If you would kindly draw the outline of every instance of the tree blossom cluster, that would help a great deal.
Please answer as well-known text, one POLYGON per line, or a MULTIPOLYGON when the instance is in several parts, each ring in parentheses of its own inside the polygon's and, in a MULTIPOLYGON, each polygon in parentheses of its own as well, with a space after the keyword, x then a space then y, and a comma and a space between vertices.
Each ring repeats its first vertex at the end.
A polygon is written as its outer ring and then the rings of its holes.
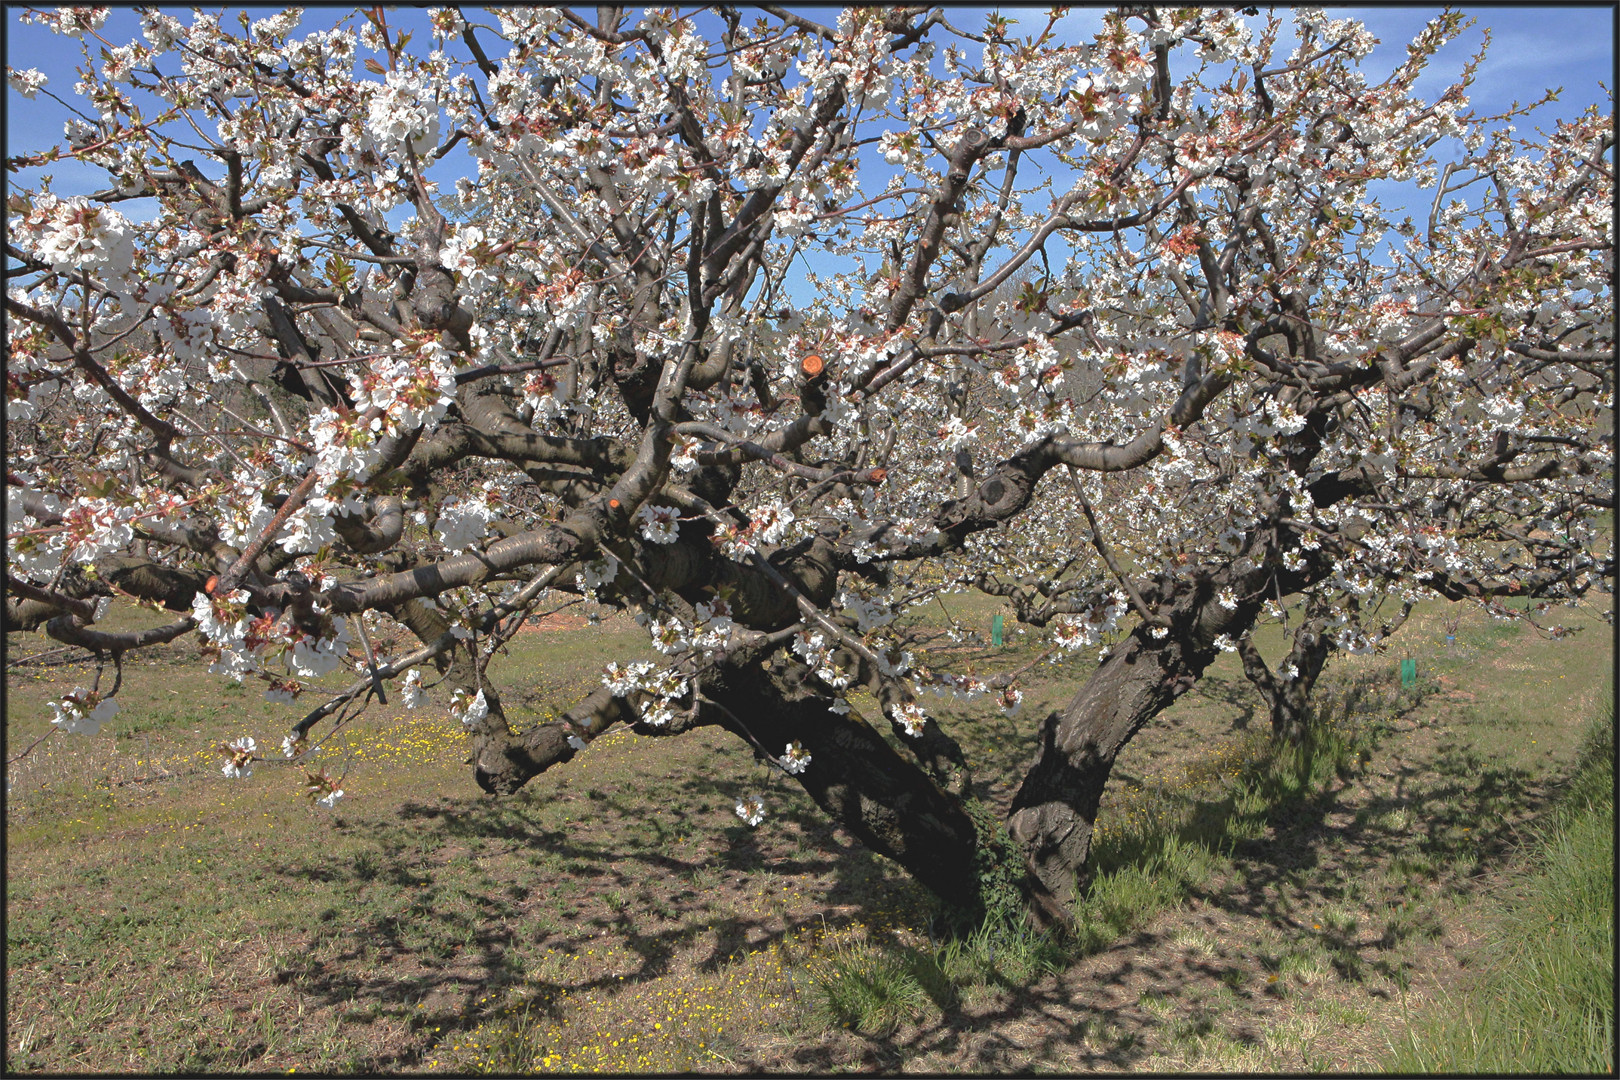
MULTIPOLYGON (((382 7, 321 20, 293 8, 234 30, 219 15, 142 13, 136 42, 107 39, 103 15, 71 8, 23 16, 87 42, 80 111, 60 143, 13 159, 26 178, 62 158, 105 172, 106 190, 63 199, 42 180, 15 183, 8 206, 8 632, 41 628, 61 641, 115 654, 192 633, 211 670, 289 702, 320 681, 327 703, 292 720, 291 746, 398 680, 407 707, 423 707, 429 665, 470 737, 478 784, 508 793, 621 721, 652 737, 719 724, 777 764, 829 810, 966 797, 964 756, 922 693, 1018 708, 1017 674, 974 676, 921 653, 904 613, 970 586, 1004 598, 1043 657, 1097 652, 1096 680, 1163 677, 1151 693, 1081 694, 1051 722, 1069 726, 1032 766, 1008 825, 1057 894, 1084 857, 1088 801, 1042 779, 1106 769, 1144 717, 1105 717, 1106 708, 1161 708, 1223 650, 1242 651, 1257 620, 1303 618, 1333 648, 1379 649, 1394 607, 1431 595, 1495 605, 1512 596, 1572 604, 1613 581, 1597 512, 1613 506, 1613 117, 1600 109, 1527 133, 1528 106, 1494 118, 1470 110, 1477 56, 1433 95, 1422 76, 1467 23, 1450 11, 1430 22, 1385 79, 1367 75, 1368 31, 1314 9, 1253 15, 1217 8, 1121 8, 1086 40, 1033 13, 1020 38, 998 17, 968 28, 953 9, 854 7, 833 17, 704 9, 432 8, 416 39, 382 7), (489 661, 544 594, 635 613, 659 661, 618 660, 560 719, 514 729, 489 661), (95 601, 122 594, 167 607, 175 621, 139 640, 98 628, 95 601), (1421 187, 1427 215, 1392 214, 1378 195, 1391 182, 1421 187), (367 626, 418 642, 398 663, 377 656, 367 626), (880 734, 850 704, 864 693, 890 723, 880 734)), ((53 705, 64 730, 93 731, 117 703, 90 693, 53 705)), ((859 835, 930 873, 883 820, 856 816, 859 835)), ((252 743, 224 748, 228 776, 248 774, 252 743)), ((311 796, 331 806, 343 789, 325 776, 311 796)), ((757 825, 763 797, 745 796, 735 811, 757 825)), ((11 72, 20 93, 44 88, 37 72, 11 72)))

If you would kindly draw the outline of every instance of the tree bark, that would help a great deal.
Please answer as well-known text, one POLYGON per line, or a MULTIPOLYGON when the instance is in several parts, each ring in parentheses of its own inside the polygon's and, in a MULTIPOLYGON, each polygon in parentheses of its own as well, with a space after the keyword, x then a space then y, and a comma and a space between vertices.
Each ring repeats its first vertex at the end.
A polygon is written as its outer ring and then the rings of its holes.
POLYGON ((1186 593, 1170 609, 1171 627, 1163 639, 1153 639, 1148 626, 1140 626, 1115 648, 1064 709, 1047 716, 1035 758, 1013 802, 1007 825, 1013 838, 1022 845, 1031 871, 1052 897, 1065 906, 1076 896, 1080 876, 1088 859, 1098 807, 1116 757, 1138 731, 1196 682, 1218 651, 1213 642, 1223 633, 1236 637, 1252 625, 1259 603, 1247 600, 1228 610, 1216 601, 1216 587, 1231 582, 1240 597, 1252 592, 1265 571, 1252 569, 1246 576, 1230 571, 1198 583, 1185 582, 1186 593))
POLYGON ((1308 723, 1307 709, 1311 692, 1323 668, 1331 643, 1325 634, 1326 618, 1309 616, 1295 633, 1291 649, 1285 663, 1294 666, 1293 677, 1280 677, 1269 669, 1248 635, 1244 635, 1238 643, 1246 676, 1267 704, 1273 739, 1278 742, 1298 744, 1304 740, 1308 723))
POLYGON ((715 722, 751 744, 777 757, 796 740, 811 754, 811 765, 794 778, 824 811, 874 851, 894 861, 944 901, 974 916, 982 914, 983 904, 974 867, 979 844, 975 826, 960 799, 941 788, 921 766, 903 756, 855 711, 843 716, 828 709, 826 699, 795 683, 789 662, 764 669, 757 665, 729 669, 723 685, 704 692, 721 707, 715 722))

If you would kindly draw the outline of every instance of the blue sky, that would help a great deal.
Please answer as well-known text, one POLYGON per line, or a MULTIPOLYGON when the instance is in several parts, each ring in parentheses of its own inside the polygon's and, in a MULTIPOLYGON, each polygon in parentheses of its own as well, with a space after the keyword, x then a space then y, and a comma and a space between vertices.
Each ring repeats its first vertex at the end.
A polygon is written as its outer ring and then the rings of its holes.
MULTIPOLYGON (((1484 6, 1471 10, 1465 2, 1459 9, 1476 20, 1475 25, 1442 51, 1419 84, 1419 89, 1439 90, 1477 49, 1486 27, 1492 31, 1492 47, 1473 90, 1474 107, 1489 112, 1504 110, 1513 100, 1528 101, 1545 89, 1563 85, 1574 108, 1558 110, 1557 115, 1572 115, 1588 104, 1607 100, 1598 84, 1613 88, 1615 8, 1613 4, 1484 6)), ((1404 48, 1442 8, 1427 5, 1360 7, 1331 7, 1325 10, 1330 18, 1358 18, 1380 41, 1379 49, 1362 64, 1372 77, 1380 78, 1405 57, 1404 48)), ((1059 27, 1070 34, 1090 36, 1100 25, 1100 9, 1075 9, 1059 27)), ((1003 8, 1003 13, 1016 12, 1036 25, 1044 25, 1044 12, 1034 8, 1003 8)))
MULTIPOLYGON (((1613 4, 1483 7, 1473 12, 1477 24, 1444 50, 1418 88, 1436 93, 1477 49, 1485 27, 1492 29, 1492 48, 1473 89, 1473 107, 1487 113, 1503 110, 1513 101, 1532 101, 1548 88, 1563 87, 1562 99, 1544 114, 1544 122, 1576 114, 1588 104, 1606 102, 1614 77, 1614 8, 1613 4)), ((18 8, 7 7, 7 66, 38 69, 49 77, 48 89, 71 101, 76 66, 83 61, 79 43, 39 27, 20 24, 18 8)), ((1356 17, 1365 22, 1382 44, 1363 64, 1373 79, 1380 78, 1406 55, 1404 47, 1439 8, 1415 6, 1329 9, 1333 17, 1356 17)), ((30 102, 7 87, 7 155, 36 151, 60 141, 68 110, 42 93, 30 102)), ((66 196, 105 188, 101 172, 61 162, 50 167, 55 189, 66 196)), ((114 8, 101 34, 118 45, 139 37, 139 17, 131 10, 114 8)), ((1060 27, 1067 37, 1089 37, 1100 23, 1100 9, 1072 9, 1060 27)), ((1014 32, 1032 33, 1046 22, 1044 7, 1003 7, 1000 12, 1023 23, 1014 32)), ((948 15, 955 24, 971 31, 983 28, 983 9, 955 8, 948 15)), ((305 13, 304 29, 331 26, 341 11, 316 7, 305 13)), ((389 21, 408 26, 426 21, 421 9, 392 10, 389 21)), ((836 9, 798 6, 807 16, 832 21, 836 9)), ((6 179, 33 184, 40 170, 29 170, 6 179)), ((245 8, 254 19, 281 9, 245 8)), ((190 23, 190 9, 172 8, 183 22, 190 23)), ((126 203, 124 211, 139 217, 139 206, 126 203)), ((448 161, 436 179, 447 180, 448 161)), ((415 40, 425 43, 430 36, 423 30, 415 40)), ((218 170, 201 161, 205 173, 218 170)))

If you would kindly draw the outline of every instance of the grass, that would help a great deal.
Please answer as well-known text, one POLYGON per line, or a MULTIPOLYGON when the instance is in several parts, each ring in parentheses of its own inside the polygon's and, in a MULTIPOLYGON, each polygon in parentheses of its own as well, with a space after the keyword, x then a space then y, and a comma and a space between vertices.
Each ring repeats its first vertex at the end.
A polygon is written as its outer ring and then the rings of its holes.
POLYGON ((1491 935, 1493 959, 1476 984, 1447 1000, 1447 1017, 1410 1026, 1389 1060, 1390 1071, 1600 1075, 1614 1072, 1614 783, 1615 731, 1612 705, 1589 724, 1577 772, 1550 821, 1536 833, 1531 866, 1512 883, 1516 899, 1502 906, 1491 935))
POLYGON ((903 1022, 921 1016, 929 1000, 922 981, 932 973, 918 962, 918 958, 881 950, 850 949, 837 952, 816 964, 817 977, 814 984, 818 989, 813 1016, 824 1024, 854 1029, 866 1035, 889 1035, 903 1022))
MULTIPOLYGON (((1263 737, 1249 737, 1188 761, 1176 781, 1147 792, 1137 786, 1113 824, 1099 829, 1093 856, 1096 872, 1075 907, 1073 932, 1062 936, 1037 931, 1015 918, 993 915, 967 935, 946 940, 927 953, 895 944, 841 950, 816 982, 816 1018, 872 1035, 892 1032, 903 1019, 925 1015, 930 1000, 941 1013, 982 985, 1018 988, 1067 968, 1078 958, 1104 950, 1210 886, 1218 876, 1231 870, 1229 854, 1238 844, 1258 839, 1272 815, 1286 812, 1362 762, 1382 729, 1342 706, 1347 697, 1365 703, 1368 686, 1344 689, 1325 686, 1318 720, 1304 744, 1279 748, 1263 737)), ((1189 947, 1209 952, 1209 941, 1189 947)), ((1391 690, 1391 702, 1403 696, 1391 690)))
MULTIPOLYGON (((1499 863, 1544 782, 1564 774, 1575 747, 1561 716, 1598 692, 1608 654, 1505 635, 1490 623, 1463 621, 1454 656, 1438 644, 1441 612, 1419 656, 1425 694, 1401 696, 1389 657, 1358 658, 1332 669, 1330 723, 1305 753, 1276 756, 1243 719, 1248 702, 1236 663, 1220 666, 1126 750, 1103 802, 1078 941, 1057 941, 1004 922, 947 938, 921 889, 837 832, 794 786, 769 777, 743 748, 716 731, 652 740, 615 730, 508 801, 486 800, 469 781, 463 735, 436 709, 372 708, 316 752, 351 795, 330 812, 299 798, 296 770, 265 761, 247 781, 223 780, 213 742, 251 733, 272 752, 295 712, 197 671, 178 647, 126 668, 123 711, 98 739, 52 737, 11 770, 7 815, 7 1070, 17 1072, 138 1071, 822 1072, 858 1068, 999 1071, 1207 1067, 1280 1068, 1378 1061, 1352 1044, 1381 1040, 1392 1019, 1378 996, 1440 962, 1482 871, 1499 863), (730 813, 737 794, 765 790, 768 824, 750 831, 730 813), (1271 1047, 1266 1009, 1293 1035, 1271 1047), (1366 846, 1366 862, 1350 865, 1343 844, 1366 846)), ((612 623, 575 632, 520 636, 494 670, 518 726, 546 717, 594 682, 603 655, 641 655, 643 634, 612 623)), ((1061 704, 1090 662, 1082 656, 1041 670, 1017 719, 940 707, 982 780, 984 802, 1004 808, 1038 717, 1061 704)), ((49 723, 45 703, 93 673, 73 664, 8 669, 7 744, 25 746, 49 723)), ((987 674, 1034 657, 1024 638, 999 651, 941 638, 928 663, 987 674)), ((995 602, 983 597, 945 598, 952 615, 987 632, 995 602)))

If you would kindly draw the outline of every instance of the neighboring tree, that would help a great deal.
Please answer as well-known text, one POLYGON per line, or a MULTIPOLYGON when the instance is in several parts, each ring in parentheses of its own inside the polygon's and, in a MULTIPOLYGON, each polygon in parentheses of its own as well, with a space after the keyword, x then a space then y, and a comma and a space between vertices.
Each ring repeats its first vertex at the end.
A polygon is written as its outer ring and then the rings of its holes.
MULTIPOLYGON (((1363 651, 1370 636, 1356 629, 1341 629, 1337 638, 1333 631, 1335 624, 1353 623, 1361 605, 1353 593, 1328 594, 1324 591, 1314 591, 1305 597, 1301 619, 1288 638, 1288 652, 1273 671, 1247 633, 1236 642, 1246 677, 1266 704, 1274 741, 1298 744, 1305 739, 1311 716, 1309 708, 1311 696, 1336 640, 1350 651, 1363 651)), ((1397 615, 1370 635, 1371 642, 1383 642, 1401 626, 1410 614, 1414 603, 1409 600, 1403 603, 1397 615)), ((1267 607, 1288 628, 1288 613, 1271 601, 1267 607)))
MULTIPOLYGON (((96 10, 25 15, 85 41, 81 113, 63 147, 7 163, 13 169, 69 159, 106 168, 110 188, 87 198, 14 188, 8 204, 8 631, 32 629, 112 657, 194 632, 210 669, 288 701, 353 655, 363 678, 289 725, 288 756, 394 681, 413 704, 429 678, 469 729, 477 784, 510 794, 620 721, 649 737, 719 725, 787 771, 834 820, 969 912, 998 841, 958 744, 917 702, 932 687, 1016 702, 1016 681, 925 673, 894 626, 897 613, 940 587, 975 583, 1009 598, 1059 653, 1100 647, 1098 667, 1050 717, 1006 819, 1030 911, 1061 923, 1083 870, 1102 789, 1119 749, 1249 631, 1267 600, 1349 594, 1333 632, 1347 648, 1373 645, 1357 614, 1380 598, 1578 597, 1614 572, 1591 515, 1613 505, 1612 119, 1596 110, 1533 137, 1466 109, 1476 58, 1435 101, 1417 95, 1419 74, 1464 21, 1441 15, 1381 83, 1360 73, 1374 40, 1354 21, 1135 8, 1109 16, 1095 41, 1064 41, 1056 21, 1021 39, 997 16, 975 33, 924 7, 855 8, 828 25, 788 11, 696 10, 430 10, 431 48, 373 9, 300 37, 294 11, 230 29, 214 16, 147 13, 135 45, 101 41, 96 10), (608 664, 602 686, 552 721, 514 732, 486 665, 548 588, 636 612, 665 661, 608 664), (95 628, 102 601, 120 593, 182 614, 163 627, 126 635, 95 628), (1428 188, 1428 221, 1394 220, 1378 205, 1387 181, 1428 188), (373 644, 398 623, 422 644, 388 659, 373 644), (863 718, 847 699, 866 691, 885 714, 863 718)), ((62 727, 93 731, 117 704, 98 687, 56 705, 62 727)), ((228 772, 251 769, 256 743, 226 745, 228 772)), ((14 86, 39 93, 38 73, 12 72, 14 86)))

